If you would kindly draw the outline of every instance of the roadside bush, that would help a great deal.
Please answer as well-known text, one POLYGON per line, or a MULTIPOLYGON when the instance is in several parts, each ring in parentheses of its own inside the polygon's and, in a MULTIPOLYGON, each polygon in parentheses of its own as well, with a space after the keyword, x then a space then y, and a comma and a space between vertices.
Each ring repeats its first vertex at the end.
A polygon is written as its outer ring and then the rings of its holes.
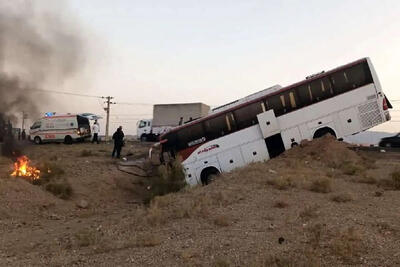
POLYGON ((75 238, 78 246, 81 247, 86 247, 92 245, 96 243, 96 235, 94 231, 90 230, 80 230, 79 232, 75 233, 75 238))
POLYGON ((289 204, 284 201, 277 201, 276 203, 275 201, 274 207, 277 208, 285 208, 289 206, 289 204))
POLYGON ((41 173, 40 174, 40 179, 42 184, 47 183, 57 178, 65 173, 65 171, 58 165, 54 163, 44 162, 39 167, 41 173))
POLYGON ((346 161, 340 166, 340 168, 344 174, 349 175, 354 175, 358 172, 362 171, 362 169, 358 166, 353 163, 346 161))
POLYGON ((168 164, 159 166, 157 175, 149 179, 149 183, 147 186, 149 193, 145 200, 146 203, 148 203, 156 196, 160 196, 165 195, 169 193, 177 192, 186 186, 186 182, 183 167, 179 158, 178 158, 168 164))
POLYGON ((395 188, 393 189, 400 190, 400 171, 396 171, 391 174, 393 186, 395 188))
POLYGON ((65 181, 53 182, 48 183, 45 185, 45 189, 50 192, 54 195, 62 199, 69 199, 72 194, 72 188, 68 182, 64 180, 65 181))
POLYGON ((379 181, 379 185, 385 188, 390 189, 396 190, 400 190, 400 171, 395 171, 393 172, 392 172, 389 179, 383 179, 379 181))
POLYGON ((352 227, 351 227, 337 233, 332 243, 332 249, 333 253, 341 257, 344 262, 350 264, 355 264, 359 263, 359 258, 363 250, 364 246, 363 241, 359 232, 352 227))
POLYGON ((64 199, 69 199, 73 191, 71 186, 62 176, 65 172, 63 168, 55 163, 44 162, 39 165, 40 172, 40 178, 37 183, 38 185, 42 185, 46 191, 48 191, 57 197, 64 199))
POLYGON ((331 200, 335 202, 342 203, 349 202, 353 200, 352 194, 351 196, 349 193, 339 193, 341 194, 337 194, 331 197, 331 200))
POLYGON ((292 178, 290 177, 274 177, 276 178, 271 178, 267 180, 267 184, 274 186, 276 189, 281 190, 287 190, 287 189, 296 187, 296 185, 292 178))
POLYGON ((92 151, 91 150, 87 150, 85 149, 80 152, 80 157, 88 157, 93 155, 92 151))
POLYGON ((321 177, 323 178, 317 178, 313 180, 310 186, 310 191, 321 193, 328 193, 332 191, 331 180, 330 180, 327 178, 321 177))

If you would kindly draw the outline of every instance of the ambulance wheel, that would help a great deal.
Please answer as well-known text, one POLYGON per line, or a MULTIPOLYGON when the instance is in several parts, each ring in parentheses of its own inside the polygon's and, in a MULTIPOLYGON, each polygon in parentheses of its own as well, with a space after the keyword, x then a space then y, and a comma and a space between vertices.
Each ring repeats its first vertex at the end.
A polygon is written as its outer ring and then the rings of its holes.
POLYGON ((40 137, 38 136, 37 135, 34 139, 34 143, 37 144, 41 144, 42 142, 40 137))
POLYGON ((64 142, 66 144, 72 144, 72 137, 68 135, 66 137, 65 135, 64 142))

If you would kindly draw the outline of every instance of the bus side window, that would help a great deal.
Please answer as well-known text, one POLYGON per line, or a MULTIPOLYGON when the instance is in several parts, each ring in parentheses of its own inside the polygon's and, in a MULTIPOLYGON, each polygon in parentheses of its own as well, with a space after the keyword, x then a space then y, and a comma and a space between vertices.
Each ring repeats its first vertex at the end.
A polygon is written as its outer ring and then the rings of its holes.
POLYGON ((368 72, 368 67, 367 63, 362 63, 352 67, 345 71, 349 74, 348 75, 350 84, 352 89, 354 89, 363 86, 367 84, 372 83, 372 77, 369 71, 368 72))
POLYGON ((223 114, 219 116, 205 121, 204 123, 205 129, 205 133, 207 140, 210 140, 218 138, 227 134, 231 132, 233 124, 228 125, 227 122, 226 118, 226 114, 223 114))
POLYGON ((311 104, 312 102, 312 96, 311 91, 308 85, 307 84, 298 87, 293 90, 297 92, 297 95, 301 104, 301 106, 306 106, 311 104))
POLYGON ((328 98, 333 95, 333 91, 329 79, 325 78, 321 78, 323 79, 314 80, 316 81, 311 82, 310 86, 314 102, 317 102, 325 99, 328 98))
POLYGON ((258 123, 257 115, 264 112, 263 110, 262 103, 260 102, 256 102, 238 109, 238 110, 233 111, 238 129, 242 129, 248 127, 249 127, 258 123))
POLYGON ((284 108, 282 104, 282 99, 281 101, 280 95, 275 95, 273 96, 272 96, 267 99, 267 103, 268 109, 273 109, 276 116, 279 116, 285 113, 284 108))
POLYGON ((225 114, 225 118, 228 132, 232 132, 236 130, 236 124, 233 113, 232 112, 228 112, 230 113, 225 114))
POLYGON ((197 123, 185 128, 184 128, 177 132, 178 136, 178 143, 177 141, 178 150, 183 149, 190 147, 190 142, 195 141, 203 137, 204 137, 204 133, 203 126, 201 123, 197 123))
POLYGON ((347 75, 346 71, 341 71, 334 73, 330 76, 335 94, 340 94, 345 92, 351 89, 351 85, 348 78, 348 73, 347 75))

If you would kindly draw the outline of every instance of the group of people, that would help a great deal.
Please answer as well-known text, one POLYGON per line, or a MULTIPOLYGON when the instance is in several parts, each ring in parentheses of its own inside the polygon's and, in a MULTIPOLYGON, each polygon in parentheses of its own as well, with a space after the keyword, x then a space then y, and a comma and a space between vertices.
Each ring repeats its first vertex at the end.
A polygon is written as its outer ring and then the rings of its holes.
MULTIPOLYGON (((112 136, 112 138, 114 142, 114 148, 112 153, 112 157, 120 158, 121 151, 123 146, 124 146, 124 134, 122 130, 122 126, 119 126, 112 136)), ((98 135, 100 131, 100 127, 98 122, 96 119, 92 127, 93 136, 92 143, 95 143, 99 144, 99 137, 98 135)))

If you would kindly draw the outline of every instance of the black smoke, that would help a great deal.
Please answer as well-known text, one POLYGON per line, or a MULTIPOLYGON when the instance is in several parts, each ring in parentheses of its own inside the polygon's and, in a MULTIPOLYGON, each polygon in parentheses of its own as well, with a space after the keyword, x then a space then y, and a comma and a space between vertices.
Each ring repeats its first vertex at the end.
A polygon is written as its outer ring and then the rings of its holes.
MULTIPOLYGON (((79 72, 84 61, 83 44, 83 39, 74 19, 67 15, 67 8, 62 1, 34 1, 15 0, 11 1, 1 1, 0 6, 0 119, 6 125, 9 121, 15 124, 23 111, 31 118, 38 116, 51 96, 39 90, 59 90, 59 86, 79 72)), ((0 129, 0 135, 5 130, 0 129)))

